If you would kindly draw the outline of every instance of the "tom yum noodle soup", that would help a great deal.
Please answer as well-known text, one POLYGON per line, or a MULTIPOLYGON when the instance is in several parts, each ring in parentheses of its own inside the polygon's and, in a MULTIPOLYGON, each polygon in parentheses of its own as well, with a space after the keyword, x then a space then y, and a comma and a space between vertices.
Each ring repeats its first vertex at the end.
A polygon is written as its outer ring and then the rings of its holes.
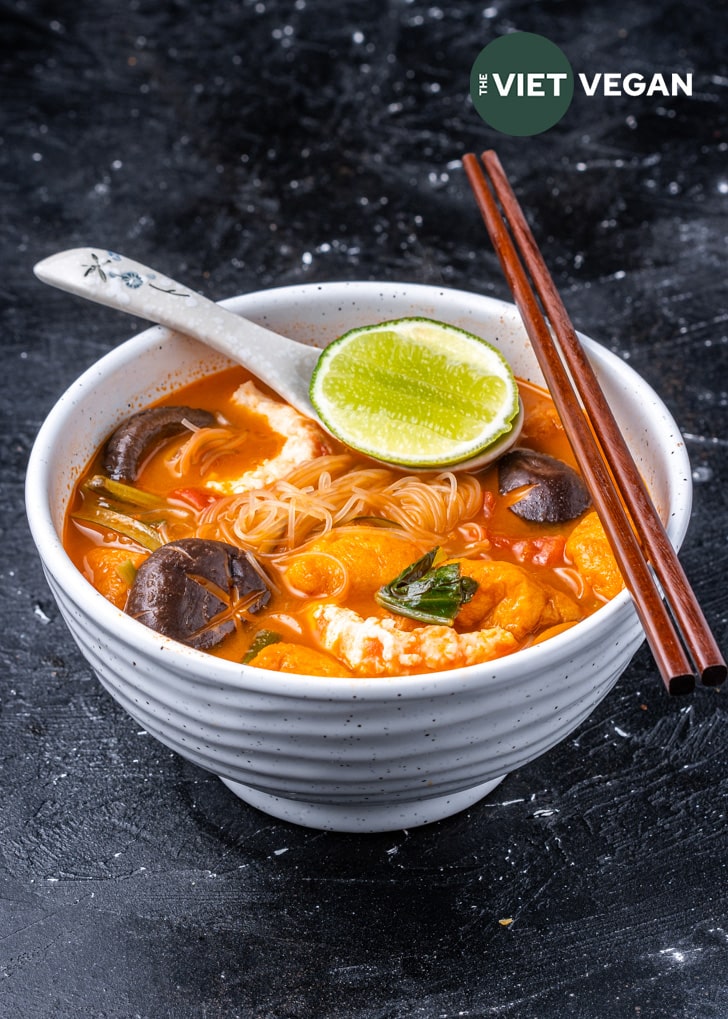
POLYGON ((414 473, 378 465, 336 443, 313 422, 271 395, 242 368, 232 368, 191 384, 122 423, 97 454, 78 483, 66 519, 64 543, 77 568, 111 602, 153 630, 213 655, 275 671, 346 677, 394 676, 441 671, 494 659, 551 636, 591 614, 622 588, 622 581, 548 393, 519 381, 526 417, 518 447, 487 468, 475 473, 414 473))

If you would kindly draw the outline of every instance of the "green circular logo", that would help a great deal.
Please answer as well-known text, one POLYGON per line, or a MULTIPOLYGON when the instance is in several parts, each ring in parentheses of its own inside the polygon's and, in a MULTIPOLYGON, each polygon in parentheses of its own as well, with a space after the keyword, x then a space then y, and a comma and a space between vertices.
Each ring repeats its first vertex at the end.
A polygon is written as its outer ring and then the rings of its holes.
POLYGON ((498 38, 481 50, 473 64, 470 79, 470 94, 477 111, 485 122, 502 133, 514 136, 528 136, 538 134, 552 127, 563 117, 573 99, 574 79, 572 67, 561 49, 545 37, 533 33, 515 32, 498 38))

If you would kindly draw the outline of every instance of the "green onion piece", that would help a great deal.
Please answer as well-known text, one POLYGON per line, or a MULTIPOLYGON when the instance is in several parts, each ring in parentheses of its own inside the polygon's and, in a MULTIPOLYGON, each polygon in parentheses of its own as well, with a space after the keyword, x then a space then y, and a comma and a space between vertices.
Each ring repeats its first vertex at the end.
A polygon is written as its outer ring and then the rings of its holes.
POLYGON ((166 505, 165 500, 157 495, 102 475, 95 475, 87 481, 85 488, 91 490, 96 493, 101 492, 106 494, 121 502, 136 506, 147 508, 158 508, 166 505))
POLYGON ((129 516, 106 507, 95 505, 88 505, 73 513, 72 518, 79 521, 90 523, 113 530, 120 534, 129 538, 148 550, 154 551, 164 543, 156 529, 129 516))
POLYGON ((452 625, 461 606, 471 600, 479 585, 471 578, 462 576, 458 562, 434 567, 438 550, 437 546, 414 563, 407 567, 394 580, 377 591, 375 597, 378 604, 392 612, 426 623, 452 625))
POLYGON ((266 629, 263 629, 257 632, 249 649, 242 660, 242 664, 249 664, 265 647, 279 642, 283 639, 281 635, 274 631, 266 629))
POLYGON ((130 587, 133 585, 137 573, 137 569, 131 559, 128 559, 116 566, 116 572, 120 579, 130 587))

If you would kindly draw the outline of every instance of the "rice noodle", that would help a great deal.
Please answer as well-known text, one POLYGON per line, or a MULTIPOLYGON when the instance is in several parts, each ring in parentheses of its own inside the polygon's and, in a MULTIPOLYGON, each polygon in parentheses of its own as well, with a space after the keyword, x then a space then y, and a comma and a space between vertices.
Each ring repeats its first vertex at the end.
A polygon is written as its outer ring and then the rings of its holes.
POLYGON ((486 555, 490 552, 492 545, 487 529, 483 524, 476 521, 466 521, 456 527, 456 532, 461 539, 463 544, 463 555, 478 556, 486 555))
POLYGON ((327 532, 333 527, 363 516, 384 518, 400 526, 415 539, 438 541, 438 535, 450 533, 460 524, 474 517, 482 508, 481 484, 474 477, 446 472, 435 475, 404 475, 396 470, 363 464, 347 453, 320 457, 294 469, 283 479, 261 488, 222 498, 200 514, 198 529, 199 537, 220 536, 229 541, 262 554, 275 554, 298 547, 313 535, 327 532))
POLYGON ((249 442, 248 434, 244 431, 234 431, 231 427, 221 427, 212 427, 196 428, 193 433, 178 450, 174 457, 174 469, 178 476, 183 476, 196 464, 203 477, 220 457, 236 452, 249 442))

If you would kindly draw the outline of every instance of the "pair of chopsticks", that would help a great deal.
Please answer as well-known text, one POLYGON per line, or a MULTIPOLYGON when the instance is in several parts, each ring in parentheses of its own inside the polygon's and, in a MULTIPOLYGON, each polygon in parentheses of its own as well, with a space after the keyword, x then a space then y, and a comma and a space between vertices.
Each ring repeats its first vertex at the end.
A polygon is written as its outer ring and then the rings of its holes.
POLYGON ((630 591, 659 671, 670 694, 685 694, 694 690, 696 674, 706 686, 719 686, 727 676, 725 662, 655 508, 568 315, 496 153, 488 150, 482 156, 482 169, 474 154, 463 156, 463 166, 547 384, 627 586, 630 591), (661 583, 664 600, 655 578, 661 583))

